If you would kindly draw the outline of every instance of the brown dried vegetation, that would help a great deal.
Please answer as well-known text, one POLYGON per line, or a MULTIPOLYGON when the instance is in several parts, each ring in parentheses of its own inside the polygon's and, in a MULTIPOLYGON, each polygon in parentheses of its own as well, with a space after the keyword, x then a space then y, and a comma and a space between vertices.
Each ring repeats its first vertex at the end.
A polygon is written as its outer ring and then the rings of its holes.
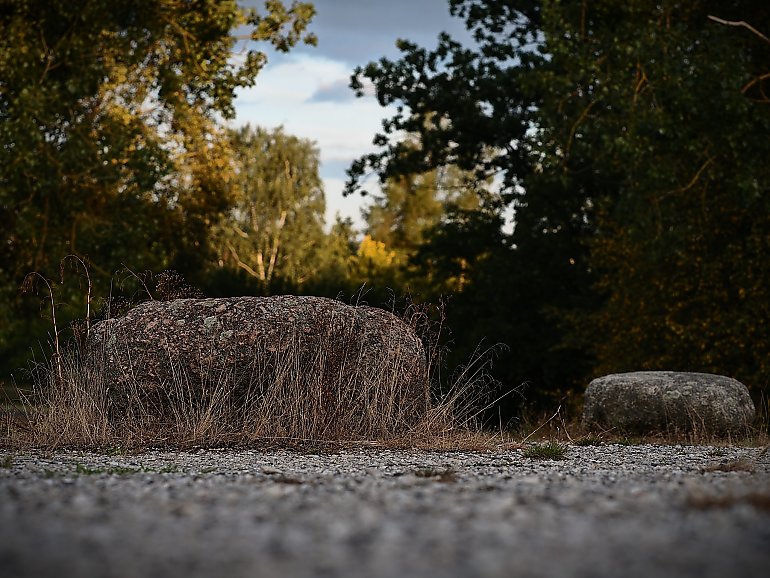
MULTIPOLYGON (((4 415, 0 427, 0 444, 9 447, 85 447, 93 449, 119 447, 128 450, 155 447, 189 448, 227 446, 317 448, 362 444, 374 447, 400 447, 489 449, 496 442, 473 428, 474 412, 484 395, 484 379, 472 368, 461 373, 452 387, 415 420, 403 413, 403 393, 394 381, 400 374, 398 364, 409 367, 415 362, 405 351, 403 355, 388 353, 397 366, 372 377, 355 370, 364 364, 362 359, 344 359, 344 363, 334 357, 335 347, 315 347, 311 356, 298 340, 283 344, 279 356, 264 342, 265 352, 254 357, 270 363, 255 362, 248 367, 226 366, 193 378, 184 367, 175 366, 169 351, 172 379, 161 388, 148 391, 135 376, 124 376, 118 389, 113 367, 105 367, 105 356, 83 355, 76 345, 54 362, 37 366, 35 389, 24 397, 23 411, 4 415)), ((424 331, 427 325, 424 313, 413 308, 405 318, 406 323, 424 331)))

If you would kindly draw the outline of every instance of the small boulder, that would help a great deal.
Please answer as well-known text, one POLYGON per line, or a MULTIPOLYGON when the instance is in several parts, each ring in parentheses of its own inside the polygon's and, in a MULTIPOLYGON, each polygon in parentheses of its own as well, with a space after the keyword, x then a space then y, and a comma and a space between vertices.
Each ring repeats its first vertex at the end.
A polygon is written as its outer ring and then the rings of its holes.
POLYGON ((225 393, 229 403, 267 403, 287 406, 287 419, 316 419, 351 433, 374 434, 373 428, 395 431, 414 425, 428 411, 429 397, 426 355, 421 341, 412 328, 388 311, 366 306, 350 306, 338 301, 315 296, 283 296, 149 301, 136 306, 123 316, 94 324, 87 342, 87 363, 109 386, 113 411, 121 412, 139 400, 150 400, 146 405, 163 411, 165 401, 174 396, 194 401, 214 389, 225 393))
POLYGON ((721 436, 746 432, 754 420, 755 408, 746 386, 735 379, 712 374, 662 371, 647 371, 606 375, 593 380, 586 389, 583 418, 585 425, 616 429, 623 432, 642 434, 667 433, 690 433, 721 436))

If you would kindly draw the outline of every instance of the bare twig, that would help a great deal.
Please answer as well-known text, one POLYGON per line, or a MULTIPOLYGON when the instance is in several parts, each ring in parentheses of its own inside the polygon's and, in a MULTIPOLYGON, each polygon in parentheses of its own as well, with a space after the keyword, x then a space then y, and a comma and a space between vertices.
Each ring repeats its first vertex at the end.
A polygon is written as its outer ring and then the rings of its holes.
POLYGON ((559 405, 556 411, 549 419, 544 422, 523 439, 521 443, 525 442, 536 433, 555 418, 560 415, 561 405, 559 405))
POLYGON ((83 259, 77 255, 71 254, 63 258, 60 264, 60 270, 61 282, 64 283, 64 266, 67 260, 71 258, 79 262, 82 266, 86 275, 88 286, 86 300, 86 335, 90 335, 91 315, 92 291, 92 282, 89 270, 87 265, 83 259))
POLYGON ((706 16, 711 20, 720 24, 731 26, 739 27, 743 27, 749 30, 759 37, 764 41, 770 44, 770 39, 748 23, 744 21, 730 21, 711 15, 706 16))
POLYGON ((123 266, 130 274, 132 276, 140 282, 149 298, 152 302, 155 300, 145 281, 146 280, 127 266, 127 265, 123 264, 123 266))
POLYGON ((22 286, 22 290, 26 293, 33 291, 35 288, 35 279, 39 277, 47 286, 51 306, 53 327, 54 331, 54 354, 58 377, 61 382, 63 378, 61 359, 59 337, 59 333, 57 325, 56 314, 56 305, 52 287, 50 282, 41 274, 37 272, 31 272, 25 276, 22 286))

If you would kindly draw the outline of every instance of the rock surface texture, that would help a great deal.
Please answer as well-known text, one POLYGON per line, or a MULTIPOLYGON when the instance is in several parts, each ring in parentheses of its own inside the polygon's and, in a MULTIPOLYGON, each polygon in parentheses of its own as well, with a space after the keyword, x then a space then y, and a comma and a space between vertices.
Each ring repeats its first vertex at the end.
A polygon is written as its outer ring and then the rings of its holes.
POLYGON ((93 326, 87 345, 87 364, 109 387, 113 407, 123 411, 138 400, 149 399, 159 409, 172 398, 201 399, 213 390, 224 394, 231 403, 286 404, 297 415, 317 416, 363 434, 377 433, 366 429, 373 424, 393 431, 416 423, 429 407, 426 355, 419 337, 405 322, 385 310, 364 306, 351 306, 331 299, 306 296, 277 296, 149 301, 136 306, 124 316, 101 322, 93 326))
POLYGON ((594 379, 586 389, 583 419, 586 424, 633 433, 648 434, 672 432, 717 435, 740 434, 750 428, 755 416, 755 408, 745 385, 731 378, 712 374, 679 372, 653 371, 613 374, 594 379))

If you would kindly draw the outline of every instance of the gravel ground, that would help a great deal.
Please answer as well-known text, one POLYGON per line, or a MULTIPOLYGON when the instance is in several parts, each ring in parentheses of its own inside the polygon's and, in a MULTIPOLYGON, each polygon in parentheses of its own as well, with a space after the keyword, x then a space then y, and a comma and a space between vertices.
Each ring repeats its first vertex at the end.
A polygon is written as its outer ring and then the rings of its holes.
POLYGON ((217 450, 182 453, 153 451, 133 456, 112 456, 75 452, 0 454, 0 574, 4 577, 195 577, 200 576, 373 577, 431 576, 454 577, 685 577, 770 576, 770 456, 754 448, 601 445, 569 448, 564 461, 542 461, 526 458, 520 449, 485 453, 401 451, 350 451, 326 454, 217 450))

